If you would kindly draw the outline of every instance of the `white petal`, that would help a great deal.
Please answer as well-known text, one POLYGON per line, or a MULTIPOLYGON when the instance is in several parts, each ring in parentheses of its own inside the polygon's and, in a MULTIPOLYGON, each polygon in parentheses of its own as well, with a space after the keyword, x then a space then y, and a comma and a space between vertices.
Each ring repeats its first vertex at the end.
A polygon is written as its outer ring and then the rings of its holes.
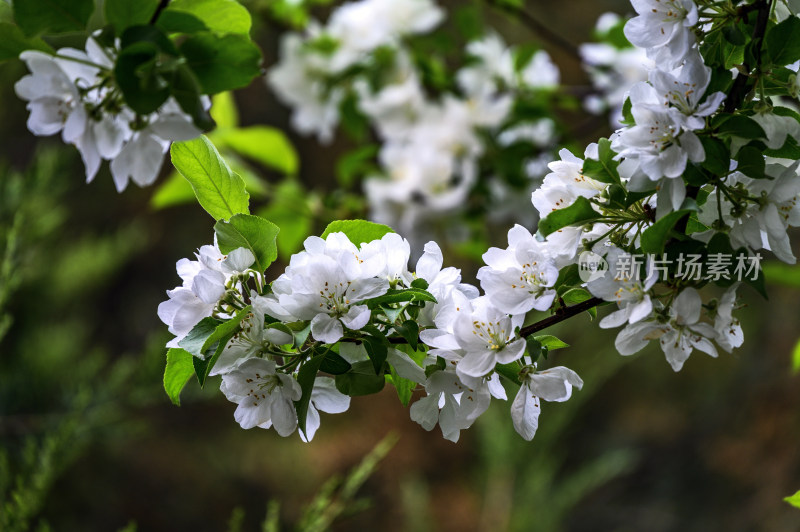
POLYGON ((314 339, 321 342, 331 344, 336 342, 343 337, 343 330, 342 323, 337 319, 323 313, 316 315, 311 321, 311 333, 314 339))
POLYGON ((535 435, 538 425, 538 419, 540 412, 540 407, 538 399, 532 394, 526 385, 520 386, 520 388, 511 406, 511 415, 514 428, 526 441, 531 441, 535 435))

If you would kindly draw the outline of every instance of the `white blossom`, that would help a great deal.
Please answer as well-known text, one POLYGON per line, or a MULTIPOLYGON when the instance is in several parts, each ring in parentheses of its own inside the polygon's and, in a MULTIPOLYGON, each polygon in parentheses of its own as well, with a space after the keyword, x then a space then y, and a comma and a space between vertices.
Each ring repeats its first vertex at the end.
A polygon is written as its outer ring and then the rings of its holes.
POLYGON ((490 302, 499 309, 508 314, 524 314, 531 310, 546 310, 551 306, 556 294, 553 286, 558 276, 558 270, 553 259, 549 257, 544 243, 537 241, 533 235, 520 225, 515 225, 508 233, 509 246, 505 249, 491 248, 482 256, 487 265, 480 269, 477 276, 490 302))
POLYGON ((274 427, 279 434, 285 437, 291 434, 297 428, 297 416, 293 402, 299 400, 302 394, 300 384, 290 375, 277 372, 275 362, 259 358, 250 358, 242 363, 234 370, 223 375, 220 388, 228 400, 238 404, 234 417, 243 429, 248 429, 258 426, 262 428, 274 427))
POLYGON ((621 355, 630 355, 639 351, 653 339, 658 339, 661 347, 674 371, 679 371, 694 349, 700 350, 716 358, 717 351, 710 339, 716 338, 717 333, 711 325, 699 321, 703 302, 695 288, 684 288, 670 306, 668 319, 664 321, 658 319, 636 322, 625 327, 617 336, 615 346, 621 355))
POLYGON ((573 386, 582 389, 583 382, 575 372, 567 368, 560 366, 538 372, 523 375, 523 382, 511 406, 511 416, 515 430, 527 441, 532 440, 538 428, 538 420, 540 412, 540 399, 553 402, 562 402, 568 400, 571 396, 573 386))

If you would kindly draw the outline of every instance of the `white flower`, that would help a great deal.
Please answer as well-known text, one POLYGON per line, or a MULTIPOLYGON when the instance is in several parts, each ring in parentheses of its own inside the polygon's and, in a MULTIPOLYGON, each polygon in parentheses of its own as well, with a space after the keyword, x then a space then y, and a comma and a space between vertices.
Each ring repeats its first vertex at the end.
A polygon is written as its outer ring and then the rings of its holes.
POLYGON ((733 349, 741 346, 744 340, 743 332, 739 320, 732 315, 735 306, 738 283, 731 286, 722 297, 716 310, 716 315, 714 323, 714 327, 717 333, 716 341, 724 350, 730 353, 733 349))
POLYGON ((337 72, 363 60, 367 53, 381 46, 395 44, 400 37, 407 35, 425 33, 436 27, 444 19, 444 12, 430 0, 362 0, 346 3, 334 10, 326 28, 326 33, 338 41, 338 46, 331 60, 333 70, 337 72))
POLYGON ((662 64, 668 67, 676 66, 682 61, 694 42, 694 36, 690 28, 698 22, 698 9, 692 0, 630 0, 638 15, 627 22, 624 32, 629 41, 636 46, 647 49, 649 55, 658 64, 662 64))
POLYGON ((601 328, 608 328, 617 327, 627 322, 632 324, 642 320, 651 315, 653 307, 649 291, 658 279, 658 275, 649 275, 643 282, 639 277, 638 268, 634 268, 634 256, 614 246, 606 256, 609 269, 601 276, 588 282, 586 287, 593 296, 602 298, 607 301, 615 301, 620 308, 602 319, 599 324, 601 328))
POLYGON ((292 376, 276 372, 275 362, 258 358, 251 358, 242 363, 234 370, 222 376, 221 390, 228 400, 238 404, 234 417, 243 429, 249 429, 254 427, 269 428, 273 426, 280 435, 286 437, 297 428, 297 416, 293 402, 300 399, 302 392, 300 385, 292 376))
POLYGON ((638 352, 652 339, 658 339, 669 363, 675 371, 679 371, 694 349, 698 349, 712 356, 717 357, 717 351, 710 339, 717 336, 715 329, 708 324, 699 322, 702 305, 702 301, 695 288, 685 288, 674 300, 669 310, 669 320, 664 322, 659 320, 642 321, 626 326, 617 336, 615 346, 621 355, 629 355, 638 352))
POLYGON ((342 91, 335 88, 326 93, 324 75, 327 70, 326 58, 307 50, 303 39, 299 34, 289 33, 283 37, 280 47, 280 62, 270 70, 267 76, 268 83, 282 102, 293 108, 292 125, 303 134, 316 133, 320 141, 324 143, 330 142, 339 119, 339 105, 343 96, 342 91))
POLYGON ((532 55, 530 60, 522 69, 520 73, 520 78, 523 85, 532 88, 549 89, 557 87, 560 81, 560 72, 557 66, 553 62, 549 54, 543 50, 539 50, 532 55))
POLYGON ((427 302, 417 320, 420 326, 432 326, 440 310, 451 305, 454 292, 467 299, 475 299, 480 295, 477 287, 461 282, 461 274, 459 269, 452 267, 442 268, 443 258, 441 250, 436 242, 430 241, 424 245, 424 252, 417 262, 414 275, 427 281, 428 285, 427 291, 433 295, 437 302, 427 302))
POLYGON ((416 401, 410 408, 411 419, 418 423, 426 430, 431 431, 438 423, 445 439, 455 442, 459 439, 460 431, 469 428, 476 419, 488 408, 492 396, 505 400, 506 396, 498 377, 495 373, 489 378, 472 378, 460 375, 451 369, 436 371, 428 378, 425 384, 427 396, 416 401))
POLYGON ((499 135, 497 140, 500 145, 505 146, 509 146, 517 142, 526 141, 540 148, 553 144, 556 139, 556 133, 555 124, 549 117, 534 121, 521 123, 505 130, 499 135))
POLYGON ((493 91, 498 88, 498 81, 509 85, 513 83, 514 77, 514 62, 512 53, 500 36, 495 33, 490 33, 479 40, 470 42, 466 48, 466 53, 475 59, 475 63, 461 69, 457 74, 457 80, 460 87, 468 94, 477 94, 488 90, 493 91))
POLYGON ((253 302, 253 310, 241 323, 241 329, 227 343, 209 374, 211 376, 228 373, 234 369, 241 363, 249 358, 267 353, 271 347, 292 343, 292 336, 279 329, 265 326, 265 315, 258 300, 264 298, 258 295, 253 302))
POLYGON ((671 107, 681 113, 682 127, 689 130, 701 129, 705 127, 705 117, 709 116, 715 112, 726 96, 723 92, 716 92, 707 96, 706 100, 700 105, 700 101, 704 96, 711 78, 711 69, 704 64, 702 57, 698 51, 692 51, 686 58, 684 63, 676 72, 667 72, 654 68, 650 73, 650 81, 655 89, 671 107))
POLYGON ((327 343, 335 343, 344 335, 343 325, 355 331, 363 328, 369 321, 371 313, 368 307, 356 303, 385 294, 389 287, 389 281, 375 277, 385 268, 385 257, 373 252, 363 253, 351 243, 343 233, 333 233, 325 240, 315 237, 306 240, 306 250, 292 257, 289 268, 272 284, 273 294, 265 298, 264 307, 270 315, 285 321, 311 320, 311 333, 315 340, 327 343))
POLYGON ((542 371, 525 375, 521 386, 511 406, 511 416, 515 430, 527 441, 531 441, 536 433, 540 411, 539 399, 549 401, 562 402, 567 400, 571 397, 572 387, 582 388, 583 382, 575 372, 567 368, 561 366, 542 371))
POLYGON ((110 168, 116 187, 119 192, 125 189, 129 179, 142 187, 151 185, 157 178, 162 166, 164 155, 169 148, 170 142, 190 140, 199 136, 202 132, 195 127, 190 116, 183 112, 175 100, 171 97, 157 112, 150 115, 148 124, 144 129, 136 131, 112 160, 110 168))
MULTIPOLYGON (((550 162, 547 167, 552 171, 546 175, 541 187, 532 193, 532 201, 542 217, 553 211, 568 207, 580 196, 590 198, 595 196, 605 189, 607 185, 583 174, 584 160, 577 157, 567 149, 563 149, 558 152, 561 160, 550 162)), ((586 148, 585 158, 598 158, 597 151, 597 145, 593 143, 586 148)))
POLYGON ((169 331, 177 337, 168 343, 166 347, 179 347, 178 343, 205 317, 211 316, 213 310, 226 291, 226 284, 234 274, 242 273, 250 267, 255 260, 252 252, 245 248, 238 248, 226 256, 221 254, 215 240, 215 244, 203 246, 196 255, 198 260, 180 259, 175 266, 183 282, 182 286, 166 292, 170 300, 160 303, 158 309, 158 317, 169 327, 169 331))
POLYGON ((106 72, 114 67, 107 53, 93 38, 88 38, 86 52, 70 48, 58 49, 59 58, 35 51, 25 51, 19 57, 25 61, 32 73, 18 81, 15 88, 20 97, 29 101, 28 107, 31 112, 28 123, 29 130, 38 135, 50 135, 62 130, 63 141, 76 145, 85 164, 87 182, 93 181, 102 159, 112 159, 118 155, 130 133, 128 122, 134 115, 125 107, 121 112, 111 113, 102 107, 111 90, 101 84, 101 68, 106 72))
POLYGON ((312 440, 320 425, 320 411, 328 413, 341 413, 346 411, 350 405, 350 397, 343 394, 336 389, 334 379, 329 377, 317 377, 314 383, 307 412, 305 434, 301 430, 300 435, 302 440, 307 442, 312 440))
POLYGON ((383 270, 377 273, 377 276, 385 279, 392 283, 400 281, 407 284, 411 282, 411 275, 408 269, 408 263, 410 256, 410 245, 408 241, 396 233, 388 233, 380 239, 362 245, 361 250, 361 254, 365 256, 375 256, 382 257, 385 266, 383 270))
MULTIPOLYGON (((765 173, 773 179, 751 179, 738 172, 731 174, 729 185, 734 186, 738 183, 743 183, 750 194, 761 199, 760 204, 750 204, 741 216, 734 218, 730 213, 733 206, 727 197, 722 196, 722 208, 723 220, 731 229, 729 234, 734 247, 747 246, 754 250, 765 248, 770 250, 781 260, 792 265, 797 261, 791 249, 791 244, 787 231, 788 226, 800 226, 800 180, 797 173, 798 163, 786 167, 780 164, 767 164, 765 173)), ((697 218, 707 226, 711 226, 718 218, 717 194, 712 193, 701 207, 697 218)))
POLYGON ((36 135, 50 135, 62 130, 63 141, 76 145, 84 162, 87 182, 94 179, 102 160, 111 160, 111 172, 117 189, 121 192, 130 179, 142 187, 153 183, 159 172, 170 141, 186 140, 197 137, 200 133, 190 118, 171 97, 157 112, 145 117, 139 117, 125 105, 114 86, 108 82, 117 50, 104 48, 92 37, 87 40, 85 52, 69 48, 59 49, 57 58, 35 51, 25 51, 20 56, 28 65, 32 74, 22 78, 15 87, 19 96, 29 101, 28 107, 31 112, 27 127, 36 135))
POLYGON ((524 314, 531 310, 546 310, 551 306, 556 294, 553 286, 559 275, 554 260, 548 256, 545 244, 536 240, 526 229, 516 224, 508 233, 509 246, 505 249, 491 248, 482 256, 487 265, 480 269, 477 276, 490 302, 499 309, 508 314, 524 314))
POLYGON ((794 117, 778 115, 773 112, 764 111, 755 113, 750 118, 759 124, 765 132, 765 139, 763 139, 768 148, 773 149, 778 149, 782 147, 786 140, 787 136, 792 136, 796 141, 800 142, 800 124, 794 117))
POLYGON ((638 159, 642 170, 651 180, 658 181, 663 177, 674 178, 681 176, 686 167, 687 161, 702 162, 705 158, 705 152, 699 139, 692 131, 682 131, 682 120, 678 113, 663 108, 654 89, 646 83, 639 83, 631 89, 632 112, 636 125, 621 131, 616 139, 612 142, 612 148, 622 157, 638 159))
POLYGON ((580 53, 584 63, 584 67, 589 74, 593 85, 603 95, 587 97, 584 104, 587 109, 596 115, 610 109, 610 118, 612 127, 619 127, 622 119, 622 108, 630 89, 635 83, 647 80, 649 71, 655 67, 655 63, 647 57, 646 53, 643 49, 635 47, 620 49, 605 43, 589 43, 580 45, 580 53))
POLYGON ((453 293, 451 302, 446 307, 441 309, 436 318, 436 328, 422 330, 419 337, 424 343, 432 348, 429 353, 457 363, 457 371, 460 377, 482 377, 491 373, 496 364, 506 364, 522 358, 525 348, 525 340, 516 337, 516 331, 523 323, 524 315, 508 316, 493 306, 485 296, 479 297, 471 301, 457 293, 453 293))

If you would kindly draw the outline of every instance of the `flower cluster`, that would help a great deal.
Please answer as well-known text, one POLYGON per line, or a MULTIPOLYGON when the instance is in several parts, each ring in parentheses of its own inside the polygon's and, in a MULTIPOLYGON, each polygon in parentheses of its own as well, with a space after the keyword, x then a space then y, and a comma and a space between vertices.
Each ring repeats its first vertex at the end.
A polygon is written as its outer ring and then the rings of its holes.
MULTIPOLYGON (((280 63, 271 69, 267 80, 280 99, 293 109, 292 124, 302 133, 315 133, 323 143, 331 140, 337 123, 354 113, 366 120, 381 142, 377 157, 379 169, 365 175, 364 187, 373 220, 396 227, 417 243, 422 224, 461 211, 482 176, 481 157, 487 150, 486 134, 491 132, 501 150, 522 142, 537 150, 548 150, 556 140, 556 125, 550 117, 519 119, 512 116, 513 103, 526 94, 541 105, 549 93, 559 86, 559 72, 544 50, 530 54, 508 47, 499 35, 490 33, 465 45, 469 62, 445 81, 434 86, 407 39, 432 32, 443 21, 444 11, 429 0, 358 0, 334 9, 326 25, 311 24, 304 35, 291 33, 283 37, 280 63)), ((532 187, 541 165, 531 164, 537 158, 529 156, 524 160, 527 186, 532 187)), ((490 179, 493 196, 506 198, 509 185, 496 176, 483 176, 490 179)), ((510 216, 520 209, 507 209, 510 216)))
MULTIPOLYGON (((319 411, 335 413, 347 410, 350 398, 341 391, 358 392, 359 381, 345 377, 358 368, 382 386, 385 370, 398 386, 401 379, 424 388, 426 395, 411 406, 411 417, 429 431, 438 423, 445 437, 453 441, 487 409, 492 398, 507 399, 495 366, 521 363, 527 346, 519 331, 527 310, 549 308, 554 298, 555 262, 529 232, 518 225, 510 234, 510 248, 489 250, 495 260, 481 272, 484 297, 476 287, 462 283, 459 269, 443 267, 442 252, 434 241, 427 244, 412 273, 408 268, 410 244, 394 232, 356 247, 343 232, 331 232, 326 238, 308 237, 301 252, 293 256, 286 271, 267 287, 260 274, 250 268, 255 258, 247 248, 238 248, 223 256, 217 245, 201 247, 194 262, 183 258, 176 266, 184 284, 168 292, 169 300, 159 305, 159 316, 176 336, 167 347, 187 349, 203 359, 204 353, 194 348, 204 328, 237 319, 237 332, 221 339, 207 374, 222 376, 221 391, 238 406, 235 417, 243 428, 275 428, 283 437, 296 431, 299 416, 295 406, 304 394, 299 382, 306 366, 324 357, 318 369, 333 376, 315 376, 309 389, 301 436, 310 441, 319 426, 319 411), (506 298, 504 283, 519 276, 520 290, 506 298), (393 342, 392 337, 419 347, 409 350, 393 342)), ((539 400, 562 401, 569 397, 571 388, 583 384, 574 372, 560 367, 537 373, 535 363, 520 364, 522 386, 511 410, 514 426, 527 439, 533 438, 538 422, 539 400)))
POLYGON ((191 117, 184 113, 173 98, 168 99, 157 111, 145 116, 136 113, 126 105, 121 93, 114 83, 113 69, 118 51, 114 48, 101 45, 96 39, 88 38, 85 51, 69 48, 61 48, 53 55, 33 50, 23 52, 20 56, 31 72, 15 84, 17 96, 28 101, 28 129, 36 135, 51 135, 61 132, 64 142, 75 145, 83 158, 87 182, 91 182, 97 174, 102 160, 109 160, 111 173, 117 190, 123 191, 130 180, 140 186, 151 185, 157 177, 170 142, 186 140, 199 136, 201 132, 194 125, 191 117))

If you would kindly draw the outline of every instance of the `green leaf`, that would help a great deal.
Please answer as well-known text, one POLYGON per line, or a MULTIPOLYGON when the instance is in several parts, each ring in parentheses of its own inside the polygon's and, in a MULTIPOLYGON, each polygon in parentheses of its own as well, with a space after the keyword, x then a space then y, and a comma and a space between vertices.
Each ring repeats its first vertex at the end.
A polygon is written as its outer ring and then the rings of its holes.
POLYGON ((416 278, 411 282, 410 287, 415 288, 423 290, 427 290, 427 289, 429 285, 427 281, 423 278, 416 278))
POLYGON ((247 9, 235 0, 173 0, 161 15, 165 16, 169 13, 187 13, 199 19, 209 30, 219 33, 230 33, 249 34, 251 27, 251 18, 247 9))
POLYGON ((520 385, 521 383, 519 377, 520 366, 515 363, 510 363, 508 364, 497 364, 495 367, 495 371, 500 375, 504 377, 515 384, 520 385))
POLYGON ((336 176, 339 183, 344 187, 350 187, 355 181, 357 177, 372 172, 375 168, 374 157, 378 154, 379 147, 374 144, 370 144, 355 149, 342 156, 338 161, 336 167, 336 176))
POLYGON ((204 135, 196 139, 172 144, 170 151, 172 163, 191 185, 200 204, 216 220, 227 219, 236 214, 249 213, 249 195, 241 178, 232 172, 227 164, 210 141, 204 135))
POLYGON ((168 77, 171 93, 183 111, 187 113, 192 119, 195 126, 202 131, 209 131, 215 127, 215 124, 204 104, 204 100, 199 83, 192 72, 186 65, 180 64, 172 71, 172 75, 168 77))
POLYGON ((800 490, 793 495, 788 497, 784 497, 784 501, 797 508, 800 508, 800 490))
POLYGON ((267 268, 277 257, 277 250, 276 239, 280 229, 273 223, 260 217, 246 214, 236 214, 228 222, 221 220, 216 223, 214 227, 218 240, 219 247, 222 253, 229 253, 235 249, 242 247, 249 249, 253 254, 256 260, 254 266, 256 270, 263 273, 267 268))
POLYGON ((592 298, 592 295, 586 290, 582 288, 573 288, 564 293, 561 297, 564 302, 568 305, 571 305, 583 302, 592 298))
POLYGON ((389 289, 385 295, 363 301, 372 309, 379 307, 377 306, 393 303, 398 303, 410 301, 431 302, 436 302, 435 297, 427 291, 413 288, 407 289, 389 289))
POLYGON ((602 215, 593 209, 591 203, 584 196, 579 196, 571 206, 551 212, 539 222, 538 230, 544 237, 566 226, 581 224, 601 219, 602 215))
POLYGON ((321 237, 324 239, 333 232, 343 232, 354 245, 359 246, 363 243, 367 243, 381 238, 386 234, 395 232, 390 227, 365 220, 338 220, 330 223, 326 228, 321 237))
POLYGON ((623 119, 619 122, 623 125, 627 126, 631 126, 635 125, 635 120, 632 114, 632 104, 629 97, 624 100, 622 111, 623 119))
POLYGON ((196 357, 193 360, 193 364, 196 376, 201 388, 202 388, 212 368, 213 368, 229 340, 234 336, 235 332, 230 332, 230 333, 222 337, 216 345, 215 349, 211 356, 205 359, 201 359, 196 357))
POLYGON ((350 372, 335 376, 335 382, 336 388, 342 393, 351 397, 374 394, 382 390, 386 382, 383 374, 376 375, 371 360, 354 363, 350 372))
POLYGON ((2 37, 0 40, 0 62, 10 59, 15 59, 19 57, 19 54, 26 50, 37 50, 52 54, 54 50, 42 40, 39 38, 26 37, 17 25, 7 22, 0 22, 0 34, 2 37))
POLYGON ((116 35, 121 35, 125 29, 131 26, 147 24, 155 12, 160 0, 105 0, 104 9, 106 21, 111 24, 115 31, 116 35))
POLYGON ((730 69, 737 65, 744 63, 745 53, 745 46, 737 46, 729 44, 723 47, 722 58, 723 68, 730 69))
POLYGON ((179 342, 179 346, 197 358, 205 358, 206 351, 222 339, 238 331, 239 325, 250 313, 251 307, 248 306, 238 311, 232 318, 222 321, 209 317, 204 318, 179 342))
POLYGON ((179 342, 179 346, 194 356, 202 359, 205 358, 206 345, 206 341, 223 322, 211 317, 206 317, 196 324, 188 334, 179 342))
POLYGON ((765 36, 765 40, 766 48, 773 63, 781 66, 790 64, 800 59, 800 41, 797 37, 800 33, 800 19, 794 16, 789 16, 787 19, 770 29, 765 36))
POLYGON ((333 375, 339 375, 348 372, 351 368, 351 364, 346 360, 336 353, 332 351, 328 351, 319 369, 323 372, 333 375))
POLYGON ((598 142, 598 152, 599 160, 585 159, 583 167, 583 174, 598 181, 611 184, 620 183, 620 178, 617 169, 619 162, 612 159, 617 155, 611 148, 611 142, 605 138, 601 138, 598 142))
POLYGON ((303 364, 298 373, 297 380, 300 385, 302 392, 301 398, 294 402, 298 419, 298 426, 305 436, 307 412, 313 390, 314 383, 318 374, 321 365, 326 356, 328 349, 326 351, 314 356, 303 364))
POLYGON ((792 372, 797 374, 800 370, 800 339, 796 344, 793 350, 792 357, 792 372))
POLYGON ((391 381, 397 393, 399 399, 403 406, 408 406, 414 390, 418 384, 411 380, 399 376, 394 368, 390 366, 390 375, 386 375, 391 381))
POLYGON ((673 227, 683 218, 689 215, 692 211, 686 209, 674 211, 666 215, 642 233, 640 243, 642 251, 647 254, 658 254, 662 253, 665 245, 671 234, 673 227))
POLYGON ((386 343, 385 338, 383 339, 371 336, 365 336, 363 339, 367 353, 372 363, 375 375, 383 375, 383 367, 388 355, 388 347, 386 343))
POLYGON ((418 347, 419 335, 419 326, 416 321, 408 320, 399 326, 395 327, 395 331, 406 340, 411 348, 416 351, 418 347))
POLYGON ((156 23, 156 26, 167 33, 185 33, 190 34, 205 31, 209 31, 209 28, 197 17, 189 13, 177 11, 172 11, 166 8, 159 16, 156 23))
POLYGON ((217 124, 218 130, 229 128, 236 128, 239 124, 239 116, 235 99, 232 92, 220 92, 212 97, 211 115, 217 124))
POLYGON ((221 141, 229 148, 248 158, 288 175, 296 175, 298 168, 298 156, 293 146, 283 132, 275 128, 264 126, 253 126, 246 128, 222 130, 217 131, 221 141))
POLYGON ((551 351, 563 348, 569 347, 569 344, 567 344, 558 338, 552 335, 540 335, 534 337, 541 345, 551 351))
POLYGON ((734 45, 742 45, 746 44, 747 40, 746 36, 738 26, 734 25, 727 25, 722 29, 722 33, 725 39, 730 43, 734 45))
POLYGON ((210 94, 241 88, 246 86, 261 73, 261 52, 245 35, 235 34, 220 36, 206 32, 191 35, 179 45, 179 50, 186 59, 186 63, 193 71, 203 89, 203 93, 210 94))
POLYGON ((715 116, 712 122, 712 127, 717 128, 718 135, 722 137, 729 137, 733 136, 748 139, 765 139, 766 135, 762 127, 756 122, 750 118, 742 115, 736 115, 720 114, 715 116))
MULTIPOLYGON (((127 104, 136 112, 140 114, 148 114, 156 111, 169 98, 171 90, 159 63, 159 56, 162 52, 156 43, 142 41, 132 43, 121 50, 114 67, 114 76, 127 104)), ((134 27, 126 30, 126 34, 130 31, 141 27, 134 27)))
POLYGON ((545 355, 546 357, 547 349, 543 347, 541 343, 533 336, 526 337, 526 350, 527 354, 531 357, 532 362, 536 362, 540 356, 545 355))
POLYGON ((14 19, 26 36, 32 36, 44 33, 58 33, 76 31, 84 31, 95 6, 93 0, 14 0, 13 5, 14 19))
POLYGON ((163 380, 164 389, 170 399, 174 405, 180 406, 180 395, 186 384, 194 373, 193 356, 185 350, 177 348, 170 348, 167 353, 167 360, 163 380))
POLYGON ((730 151, 724 142, 712 137, 702 136, 700 138, 706 155, 705 159, 702 163, 702 166, 714 174, 719 176, 727 174, 730 166, 730 151))
POLYGON ((752 146, 744 146, 739 151, 736 156, 738 163, 737 170, 749 177, 757 179, 762 179, 767 177, 765 174, 765 160, 762 151, 752 146))

